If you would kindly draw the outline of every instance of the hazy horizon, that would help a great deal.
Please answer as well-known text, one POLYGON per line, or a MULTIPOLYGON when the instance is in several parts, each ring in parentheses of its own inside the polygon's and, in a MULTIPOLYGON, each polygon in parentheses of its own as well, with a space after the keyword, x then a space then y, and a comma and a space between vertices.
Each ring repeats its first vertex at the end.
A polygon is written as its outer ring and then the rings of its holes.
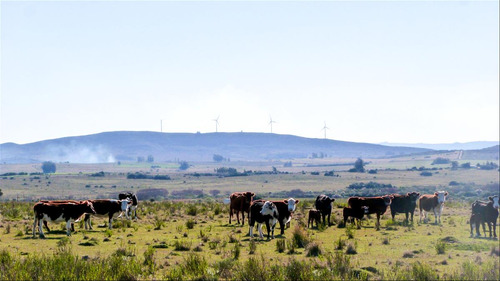
POLYGON ((182 2, 160 1, 141 2, 59 1, 1 1, 1 58, 0 143, 12 142, 22 144, 51 139, 113 131, 213 132, 219 115, 219 132, 270 132, 270 117, 273 121, 273 133, 294 135, 311 138, 323 138, 325 122, 327 139, 372 143, 420 143, 431 144, 499 140, 499 2, 342 2, 182 2))

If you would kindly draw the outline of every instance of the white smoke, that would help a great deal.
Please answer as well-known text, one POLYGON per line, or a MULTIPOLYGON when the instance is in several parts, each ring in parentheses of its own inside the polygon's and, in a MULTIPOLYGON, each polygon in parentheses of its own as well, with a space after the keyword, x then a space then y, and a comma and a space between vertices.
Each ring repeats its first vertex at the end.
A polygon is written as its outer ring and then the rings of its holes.
POLYGON ((90 146, 88 145, 70 144, 69 145, 51 146, 47 147, 44 154, 45 158, 57 162, 84 163, 111 163, 116 162, 115 157, 104 146, 100 145, 90 146))

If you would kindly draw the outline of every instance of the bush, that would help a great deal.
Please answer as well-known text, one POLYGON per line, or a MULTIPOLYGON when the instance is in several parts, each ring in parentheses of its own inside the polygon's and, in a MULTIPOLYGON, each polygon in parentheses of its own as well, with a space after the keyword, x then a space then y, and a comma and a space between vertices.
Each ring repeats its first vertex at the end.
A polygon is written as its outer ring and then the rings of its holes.
POLYGON ((346 254, 351 255, 357 254, 356 246, 354 242, 353 244, 352 242, 348 244, 347 245, 346 254))
POLYGON ((431 164, 431 165, 440 164, 449 164, 451 162, 450 159, 446 158, 438 157, 435 159, 434 159, 432 163, 431 164))
POLYGON ((279 253, 283 253, 285 251, 286 247, 285 243, 287 242, 283 239, 279 239, 277 240, 276 241, 276 248, 279 253))
POLYGON ((446 243, 444 241, 438 240, 435 246, 435 247, 437 254, 445 254, 447 244, 446 246, 446 243))
POLYGON ((190 218, 190 220, 189 218, 186 222, 186 225, 187 229, 193 229, 195 224, 195 221, 194 220, 190 218))
POLYGON ((295 245, 299 248, 305 248, 309 242, 310 241, 307 231, 302 227, 298 225, 296 225, 293 231, 292 236, 293 241, 295 245))
POLYGON ((425 172, 421 172, 420 175, 421 176, 432 176, 433 175, 432 172, 424 171, 425 172))
POLYGON ((183 170, 187 170, 190 166, 189 163, 185 161, 182 161, 178 164, 180 164, 179 169, 180 170, 185 171, 183 170))
POLYGON ((56 171, 56 164, 54 162, 48 161, 46 161, 42 163, 42 169, 43 173, 47 174, 50 173, 55 173, 56 171))
POLYGON ((251 239, 253 240, 250 240, 249 245, 249 254, 251 255, 255 253, 257 248, 257 242, 256 244, 255 240, 251 239))
POLYGON ((319 244, 315 242, 309 242, 306 248, 306 256, 309 257, 314 256, 314 257, 318 256, 322 254, 322 251, 319 244))

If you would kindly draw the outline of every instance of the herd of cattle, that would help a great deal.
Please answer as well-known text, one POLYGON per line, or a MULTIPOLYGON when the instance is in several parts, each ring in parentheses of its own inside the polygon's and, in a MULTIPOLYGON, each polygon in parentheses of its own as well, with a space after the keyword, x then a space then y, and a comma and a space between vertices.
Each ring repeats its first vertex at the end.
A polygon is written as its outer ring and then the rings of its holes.
MULTIPOLYGON (((78 201, 74 200, 42 200, 33 205, 34 213, 33 236, 35 236, 37 225, 41 239, 45 237, 42 227, 43 224, 50 233, 47 222, 66 222, 67 235, 74 231, 73 224, 84 217, 85 229, 92 229, 91 216, 108 217, 108 226, 111 230, 114 216, 121 217, 124 213, 127 219, 133 218, 137 219, 137 212, 138 200, 135 194, 128 192, 120 193, 118 199, 102 199, 78 201)), ((441 215, 448 192, 440 191, 433 194, 420 195, 416 192, 409 192, 403 195, 395 194, 373 197, 350 197, 347 202, 348 207, 343 208, 343 221, 345 225, 349 218, 355 219, 359 225, 362 218, 368 214, 376 214, 376 228, 380 229, 380 218, 390 206, 393 221, 397 213, 405 213, 407 223, 411 214, 411 222, 418 202, 420 213, 420 222, 427 221, 426 212, 433 212, 436 224, 441 222, 441 215)), ((291 198, 279 201, 253 200, 255 193, 251 192, 233 192, 226 203, 230 204, 229 225, 235 213, 239 225, 240 223, 239 212, 242 216, 241 224, 244 225, 244 214, 248 213, 249 229, 249 234, 252 239, 255 224, 257 224, 259 235, 263 239, 262 224, 266 225, 268 232, 267 239, 274 238, 274 228, 278 222, 283 236, 286 227, 290 222, 299 200, 291 198)), ((499 197, 497 195, 489 197, 489 201, 475 201, 472 205, 472 214, 470 218, 471 236, 473 236, 473 229, 476 228, 476 236, 480 236, 479 227, 482 223, 485 236, 486 234, 485 224, 488 224, 490 237, 492 237, 492 227, 494 236, 496 239, 496 222, 498 217, 499 197)), ((308 227, 321 223, 331 225, 330 217, 332 212, 332 204, 335 199, 323 194, 316 197, 315 208, 308 211, 308 227)))
MULTIPOLYGON (((355 219, 359 225, 365 214, 376 214, 376 228, 380 229, 380 218, 390 205, 392 220, 399 213, 404 213, 406 217, 405 221, 408 222, 411 213, 411 222, 418 202, 420 214, 420 222, 427 221, 426 213, 433 211, 436 224, 441 223, 441 216, 448 192, 444 191, 439 191, 432 194, 421 195, 416 192, 409 192, 403 195, 396 194, 374 197, 350 197, 347 202, 349 207, 343 207, 343 221, 345 226, 349 218, 355 219)), ((275 224, 279 222, 282 234, 284 234, 285 225, 289 223, 299 201, 292 198, 280 201, 253 200, 255 194, 251 192, 235 192, 229 197, 230 211, 229 224, 234 213, 239 224, 239 213, 242 212, 242 225, 244 225, 244 212, 248 213, 249 219, 249 235, 253 238, 253 228, 257 222, 260 237, 263 239, 262 224, 266 225, 268 232, 267 238, 274 237, 275 224)), ((499 196, 490 196, 487 202, 477 200, 472 205, 472 214, 470 219, 471 235, 473 237, 473 228, 476 227, 476 236, 480 236, 479 225, 483 224, 483 231, 486 235, 485 224, 488 224, 490 237, 492 237, 492 227, 494 236, 496 239, 496 223, 498 216, 499 196)), ((335 199, 323 194, 316 197, 315 208, 308 211, 308 227, 317 225, 322 221, 323 225, 331 225, 330 217, 332 212, 332 204, 335 199)))

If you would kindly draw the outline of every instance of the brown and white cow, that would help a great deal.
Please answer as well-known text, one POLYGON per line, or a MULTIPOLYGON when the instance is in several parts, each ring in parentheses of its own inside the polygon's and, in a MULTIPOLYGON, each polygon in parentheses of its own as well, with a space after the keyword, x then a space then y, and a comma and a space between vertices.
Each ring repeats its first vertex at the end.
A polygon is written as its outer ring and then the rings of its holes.
MULTIPOLYGON (((69 200, 41 200, 38 202, 47 203, 57 204, 66 203, 78 203, 83 201, 71 200, 67 199, 69 200)), ((43 220, 43 224, 49 233, 51 231, 46 220, 43 220)), ((75 231, 74 227, 74 223, 71 223, 71 231, 75 231)))
POLYGON ((249 233, 250 239, 253 239, 253 229, 256 222, 257 224, 260 238, 263 238, 262 228, 262 224, 264 223, 268 232, 267 240, 271 239, 270 238, 270 234, 272 233, 272 237, 274 240, 274 230, 275 226, 279 219, 279 214, 277 206, 273 202, 269 201, 257 200, 259 201, 253 201, 250 207, 249 222, 249 233))
MULTIPOLYGON (((129 220, 128 211, 129 205, 133 203, 128 199, 117 200, 113 199, 97 199, 95 200, 89 200, 92 204, 95 211, 94 216, 104 217, 108 217, 108 225, 109 229, 112 229, 113 218, 124 213, 129 220)), ((87 213, 85 216, 85 229, 92 229, 91 220, 91 215, 87 213)))
POLYGON ((314 222, 316 222, 316 227, 319 227, 319 224, 321 220, 321 212, 315 209, 310 209, 308 215, 308 228, 309 228, 311 224, 311 227, 314 227, 314 222))
POLYGON ((244 224, 244 213, 249 213, 250 206, 254 196, 255 196, 255 193, 251 192, 235 192, 230 195, 230 209, 229 224, 231 224, 231 220, 234 211, 236 214, 238 224, 240 224, 239 216, 239 212, 243 213, 242 214, 242 227, 244 224))
POLYGON ((87 200, 84 201, 66 202, 61 202, 51 203, 50 201, 38 202, 33 206, 34 214, 33 237, 35 236, 36 227, 38 224, 39 230, 39 236, 42 238, 46 238, 43 232, 42 223, 44 221, 55 222, 66 221, 67 236, 71 235, 71 224, 76 221, 78 221, 80 217, 86 213, 94 214, 95 212, 92 203, 87 200))
MULTIPOLYGON (((279 201, 269 201, 271 202, 275 205, 278 211, 279 216, 278 221, 280 225, 280 230, 281 230, 280 234, 283 235, 285 230, 285 226, 290 222, 293 212, 296 210, 296 206, 299 202, 299 200, 292 198, 291 198, 279 201)), ((256 200, 259 201, 265 202, 264 200, 256 200)))
POLYGON ((380 216, 386 212, 387 207, 391 205, 392 199, 395 198, 391 195, 384 195, 386 196, 372 197, 350 197, 348 200, 348 206, 353 209, 361 210, 363 206, 368 207, 368 214, 376 214, 377 217, 376 228, 378 231, 380 228, 380 216))
POLYGON ((470 221, 471 237, 473 236, 473 228, 477 229, 476 230, 476 236, 480 236, 479 225, 482 224, 483 228, 483 232, 486 237, 486 231, 485 224, 488 224, 489 232, 489 238, 493 237, 497 237, 496 230, 496 224, 499 214, 499 198, 496 194, 495 196, 490 196, 488 202, 484 202, 477 200, 472 205, 472 213, 470 221), (493 236, 492 235, 492 228, 493 230, 493 236))
POLYGON ((433 195, 427 194, 422 195, 419 199, 420 219, 419 221, 422 222, 422 217, 425 223, 427 221, 426 212, 434 211, 435 221, 436 224, 441 223, 441 219, 440 219, 446 198, 448 196, 448 192, 444 191, 437 191, 433 195))
POLYGON ((416 205, 417 201, 420 197, 420 193, 414 192, 409 192, 404 195, 393 194, 394 197, 392 201, 390 206, 392 218, 394 221, 396 213, 404 213, 406 217, 405 222, 409 222, 409 214, 411 214, 411 222, 413 222, 414 212, 416 205))
POLYGON ((335 199, 323 194, 317 196, 315 203, 315 208, 319 211, 320 211, 323 221, 323 225, 326 225, 326 217, 328 217, 328 226, 332 225, 331 224, 330 220, 332 209, 332 204, 335 200, 335 199))

